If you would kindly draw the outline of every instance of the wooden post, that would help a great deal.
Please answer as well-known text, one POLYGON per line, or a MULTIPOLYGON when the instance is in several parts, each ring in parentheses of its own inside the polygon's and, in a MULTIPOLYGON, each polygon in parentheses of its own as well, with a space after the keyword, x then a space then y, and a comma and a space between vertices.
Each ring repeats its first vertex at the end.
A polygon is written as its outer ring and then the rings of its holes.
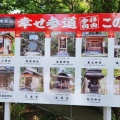
POLYGON ((73 118, 72 113, 73 115, 72 110, 72 105, 70 105, 70 119, 73 120, 73 118))
POLYGON ((103 120, 111 120, 111 107, 103 107, 103 120))
POLYGON ((10 103, 6 102, 4 104, 4 120, 10 120, 10 103))

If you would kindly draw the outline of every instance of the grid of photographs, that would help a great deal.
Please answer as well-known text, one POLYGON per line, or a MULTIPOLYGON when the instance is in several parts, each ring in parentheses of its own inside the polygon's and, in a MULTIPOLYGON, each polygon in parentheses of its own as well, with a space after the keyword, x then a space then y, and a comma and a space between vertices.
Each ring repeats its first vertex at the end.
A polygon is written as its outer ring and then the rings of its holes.
POLYGON ((15 36, 15 32, 12 31, 8 32, 2 31, 4 32, 0 32, 0 55, 4 61, 9 59, 14 61, 0 66, 0 92, 13 92, 12 96, 16 90, 20 95, 18 99, 22 98, 26 103, 30 100, 35 103, 37 103, 43 98, 44 99, 47 92, 48 96, 54 101, 57 102, 59 101, 55 99, 62 95, 60 102, 64 104, 65 102, 62 98, 67 98, 68 104, 70 100, 69 97, 70 95, 74 100, 78 95, 78 101, 82 99, 88 104, 93 104, 101 105, 103 99, 110 95, 109 88, 110 83, 113 88, 111 95, 116 95, 114 96, 120 95, 120 71, 119 66, 116 65, 116 68, 111 69, 114 71, 111 76, 113 76, 113 81, 110 80, 110 66, 109 66, 107 62, 115 58, 119 63, 120 41, 120 37, 119 32, 115 32, 115 36, 114 40, 109 40, 107 32, 82 32, 81 38, 76 38, 76 32, 51 32, 51 36, 49 40, 45 38, 45 32, 20 32, 19 43, 15 36), (114 43, 113 48, 112 59, 110 59, 111 52, 109 47, 111 43, 114 43), (90 103, 91 95, 93 98, 93 95, 96 96, 94 103, 90 103), (46 50, 50 54, 46 54, 46 50), (19 55, 15 52, 19 52, 19 55), (103 64, 103 62, 107 63, 107 64, 103 64))

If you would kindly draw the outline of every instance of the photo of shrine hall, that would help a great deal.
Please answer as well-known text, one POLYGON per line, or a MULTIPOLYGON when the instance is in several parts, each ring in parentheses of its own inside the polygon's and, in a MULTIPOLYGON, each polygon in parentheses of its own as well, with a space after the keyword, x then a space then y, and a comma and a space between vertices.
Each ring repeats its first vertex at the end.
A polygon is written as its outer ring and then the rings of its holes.
POLYGON ((20 91, 31 92, 43 92, 44 91, 43 84, 43 77, 44 79, 43 72, 43 68, 41 67, 21 67, 20 70, 21 74, 20 72, 19 88, 20 91))
POLYGON ((81 76, 82 74, 81 89, 81 93, 84 94, 99 94, 103 95, 107 94, 106 82, 107 74, 107 69, 98 69, 94 68, 96 69, 92 68, 83 68, 82 71, 81 76))
POLYGON ((7 32, 3 31, 1 32, 0 33, 0 56, 14 56, 15 50, 15 45, 14 47, 15 43, 15 32, 11 31, 9 32, 8 30, 7 32))
POLYGON ((114 48, 114 58, 120 58, 120 48, 114 48))
POLYGON ((51 56, 54 57, 75 57, 75 44, 76 36, 75 32, 52 32, 51 35, 51 56))
POLYGON ((114 58, 120 58, 120 32, 115 32, 114 45, 115 46, 114 51, 114 58))
POLYGON ((83 32, 82 35, 82 50, 81 48, 82 52, 81 50, 82 54, 82 57, 107 57, 108 55, 108 37, 107 33, 103 32, 83 32))
POLYGON ((10 66, 12 67, 8 66, 0 66, 0 91, 13 91, 14 89, 14 67, 10 66))
POLYGON ((120 32, 115 32, 114 45, 116 46, 120 46, 120 32))
POLYGON ((45 36, 44 32, 22 32, 20 36, 21 41, 20 45, 21 43, 20 48, 20 55, 23 56, 44 56, 45 52, 45 36))
POLYGON ((50 92, 59 93, 74 93, 75 89, 75 68, 63 68, 53 67, 55 68, 50 68, 50 92))
POLYGON ((120 69, 114 69, 114 94, 116 95, 120 95, 120 69))

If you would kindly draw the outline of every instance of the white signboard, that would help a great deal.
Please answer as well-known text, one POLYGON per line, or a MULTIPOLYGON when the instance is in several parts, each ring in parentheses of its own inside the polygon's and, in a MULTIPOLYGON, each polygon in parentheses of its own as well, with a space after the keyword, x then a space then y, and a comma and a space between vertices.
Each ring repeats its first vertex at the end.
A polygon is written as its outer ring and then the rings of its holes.
MULTIPOLYGON (((97 106, 120 107, 120 41, 120 32, 115 31, 110 33, 106 30, 108 26, 107 19, 103 19, 102 24, 105 29, 103 32, 101 27, 98 26, 101 21, 99 21, 98 16, 92 16, 84 17, 76 15, 76 17, 58 18, 48 16, 45 22, 41 17, 40 21, 34 21, 31 16, 25 16, 27 17, 18 16, 17 23, 8 25, 6 24, 0 24, 1 27, 12 29, 15 27, 14 25, 18 24, 15 29, 15 31, 11 30, 11 31, 2 30, 0 33, 0 98, 0 102, 34 103, 53 104, 76 105, 97 106), (76 21, 81 25, 77 28, 75 20, 81 20, 81 22, 76 21), (66 25, 66 20, 71 21, 69 25, 66 25), (31 31, 31 27, 33 27, 33 31, 31 31), (94 32, 89 29, 94 29, 94 32), (61 29, 58 31, 57 27, 61 29), (70 29, 72 32, 66 30, 70 29), (92 20, 89 23, 88 20, 92 20), (46 24, 46 30, 44 28, 46 24), (86 32, 87 28, 89 31, 86 32), (59 25, 62 24, 62 27, 59 25), (24 23, 26 20, 26 24, 24 23), (74 29, 78 31, 72 30, 74 29)), ((15 21, 15 18, 11 18, 10 21, 15 21)), ((119 20, 116 17, 113 21, 119 20)), ((116 26, 111 24, 111 28, 116 26)))

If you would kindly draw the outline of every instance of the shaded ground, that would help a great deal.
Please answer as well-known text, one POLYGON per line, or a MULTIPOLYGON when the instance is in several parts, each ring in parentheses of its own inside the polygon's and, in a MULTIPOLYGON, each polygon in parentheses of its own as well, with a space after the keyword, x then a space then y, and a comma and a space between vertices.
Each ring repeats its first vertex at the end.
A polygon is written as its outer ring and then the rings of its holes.
MULTIPOLYGON (((54 112, 55 113, 59 114, 68 118, 70 118, 67 120, 103 120, 103 117, 102 108, 91 107, 79 106, 74 106, 70 107, 72 106, 62 105, 40 105, 38 106, 43 107, 54 112)), ((63 118, 62 120, 64 120, 63 118)))
MULTIPOLYGON (((102 108, 94 107, 77 106, 60 105, 55 105, 39 104, 18 104, 13 103, 15 104, 11 104, 11 120, 103 120, 102 108)), ((3 106, 2 109, 0 112, 0 120, 4 120, 4 115, 3 106)))
POLYGON ((71 93, 72 91, 68 89, 64 89, 54 88, 55 89, 50 89, 50 92, 57 93, 71 93))
POLYGON ((12 91, 14 90, 9 87, 0 87, 0 91, 12 91))
POLYGON ((4 103, 0 102, 0 120, 4 120, 4 103))
POLYGON ((94 51, 90 51, 92 52, 87 52, 81 55, 84 57, 107 57, 109 55, 105 53, 103 53, 105 54, 94 51))

